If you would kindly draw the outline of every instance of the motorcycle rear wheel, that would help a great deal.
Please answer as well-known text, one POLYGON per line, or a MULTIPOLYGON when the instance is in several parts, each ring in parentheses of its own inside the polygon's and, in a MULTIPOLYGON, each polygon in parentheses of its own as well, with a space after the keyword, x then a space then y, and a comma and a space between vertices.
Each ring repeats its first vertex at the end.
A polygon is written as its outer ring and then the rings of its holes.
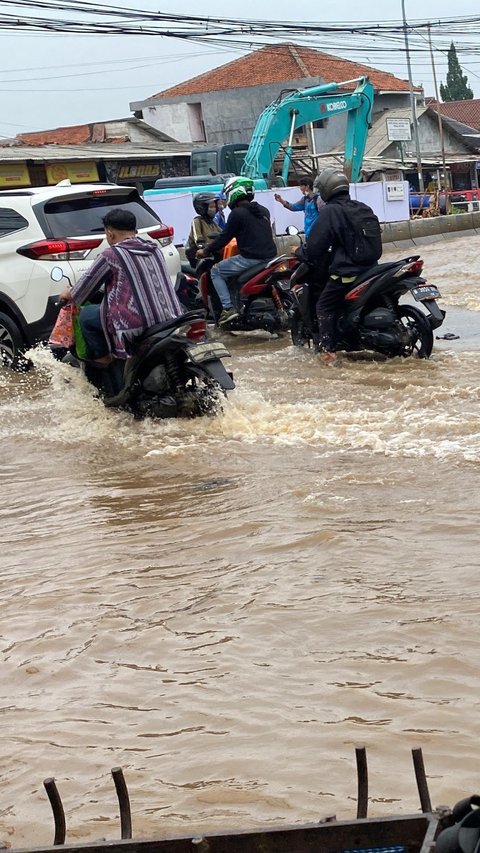
POLYGON ((410 343, 405 345, 400 353, 401 357, 409 357, 411 356, 422 359, 430 358, 434 343, 433 332, 426 316, 422 311, 413 306, 405 306, 401 305, 398 310, 398 315, 399 319, 408 330, 413 333, 410 343))
POLYGON ((207 381, 199 380, 191 391, 193 403, 193 393, 195 401, 192 410, 186 417, 213 416, 222 413, 222 399, 226 397, 226 394, 218 383, 214 381, 207 381))

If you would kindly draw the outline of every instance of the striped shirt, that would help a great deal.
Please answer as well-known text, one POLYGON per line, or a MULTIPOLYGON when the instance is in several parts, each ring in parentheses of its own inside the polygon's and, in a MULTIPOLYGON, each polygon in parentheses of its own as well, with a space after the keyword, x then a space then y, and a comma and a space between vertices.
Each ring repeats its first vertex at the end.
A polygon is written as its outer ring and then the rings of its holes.
POLYGON ((134 236, 108 248, 100 255, 72 289, 72 297, 75 304, 80 305, 89 299, 104 283, 105 289, 100 308, 103 329, 113 354, 117 357, 125 359, 128 354, 128 342, 155 324, 166 322, 184 313, 171 282, 160 246, 155 242, 134 236))

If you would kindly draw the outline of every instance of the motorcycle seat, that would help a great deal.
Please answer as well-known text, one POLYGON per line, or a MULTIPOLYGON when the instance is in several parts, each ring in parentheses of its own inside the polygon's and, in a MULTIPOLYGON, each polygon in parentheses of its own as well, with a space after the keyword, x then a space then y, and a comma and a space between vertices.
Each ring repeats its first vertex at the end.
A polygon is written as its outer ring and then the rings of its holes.
POLYGON ((134 340, 135 345, 144 341, 161 331, 167 331, 183 325, 187 322, 193 322, 203 320, 205 320, 205 313, 204 309, 199 311, 191 311, 164 323, 159 323, 149 328, 140 336, 134 340))
POLYGON ((250 267, 243 271, 238 275, 234 277, 230 278, 230 281, 234 281, 239 284, 243 284, 248 281, 257 274, 261 272, 265 269, 268 262, 266 260, 250 267))
POLYGON ((395 261, 393 262, 378 264, 369 268, 358 276, 353 283, 354 287, 366 280, 381 275, 385 272, 396 267, 401 267, 404 263, 404 261, 395 261))

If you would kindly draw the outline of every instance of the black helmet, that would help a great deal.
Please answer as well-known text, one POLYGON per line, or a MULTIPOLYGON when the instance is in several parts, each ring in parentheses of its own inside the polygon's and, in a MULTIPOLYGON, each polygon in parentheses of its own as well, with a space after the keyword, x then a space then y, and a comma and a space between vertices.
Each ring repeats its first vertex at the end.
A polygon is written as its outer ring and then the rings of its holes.
POLYGON ((349 190, 349 182, 346 176, 339 168, 333 167, 327 167, 316 177, 314 184, 314 190, 319 193, 323 201, 327 201, 335 194, 349 190))
POLYGON ((193 204, 194 208, 198 215, 205 217, 207 216, 208 206, 213 202, 215 202, 216 197, 214 193, 202 192, 203 193, 196 194, 193 199, 193 204))

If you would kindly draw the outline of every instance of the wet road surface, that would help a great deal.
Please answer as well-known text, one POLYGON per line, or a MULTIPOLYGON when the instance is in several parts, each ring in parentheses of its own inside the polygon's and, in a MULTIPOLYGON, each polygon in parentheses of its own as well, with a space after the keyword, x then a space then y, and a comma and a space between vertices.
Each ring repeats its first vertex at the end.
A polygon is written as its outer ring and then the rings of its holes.
POLYGON ((120 836, 110 768, 122 765, 130 790, 136 836, 315 820, 325 814, 355 817, 355 744, 368 745, 372 815, 416 811, 419 806, 409 749, 422 746, 433 804, 450 803, 478 789, 477 740, 480 654, 478 650, 480 306, 479 237, 422 247, 428 279, 440 286, 448 318, 438 334, 459 334, 459 340, 438 340, 429 362, 343 357, 338 368, 322 368, 311 352, 296 350, 283 340, 226 336, 237 385, 219 418, 193 422, 134 422, 128 415, 105 410, 79 375, 37 351, 35 371, 24 376, 0 372, 1 522, 4 557, 0 580, 2 673, 1 687, 2 743, 0 801, 0 840, 14 846, 48 843, 52 837, 52 822, 41 779, 55 775, 64 800, 70 840, 120 836))

